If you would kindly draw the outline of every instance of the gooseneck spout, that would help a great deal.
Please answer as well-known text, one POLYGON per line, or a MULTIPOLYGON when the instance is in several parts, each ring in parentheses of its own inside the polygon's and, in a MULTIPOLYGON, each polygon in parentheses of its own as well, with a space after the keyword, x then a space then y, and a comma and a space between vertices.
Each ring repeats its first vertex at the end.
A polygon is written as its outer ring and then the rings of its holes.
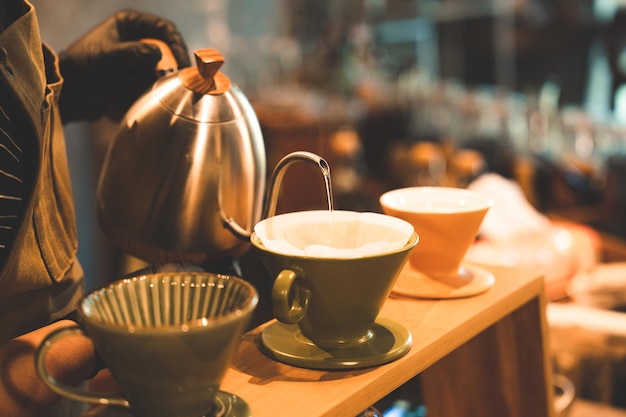
MULTIPOLYGON (((319 156, 313 153, 305 151, 296 151, 287 155, 280 160, 274 169, 270 181, 262 217, 264 219, 275 215, 280 187, 283 178, 287 168, 292 164, 296 162, 302 161, 311 163, 320 168, 326 182, 328 183, 330 176, 330 167, 326 160, 319 156)), ((329 205, 331 200, 332 193, 329 193, 329 205)))
MULTIPOLYGON (((269 185, 261 220, 275 215, 280 187, 287 168, 292 164, 296 162, 303 161, 311 163, 320 169, 327 187, 329 209, 332 209, 332 192, 330 182, 330 168, 326 160, 313 153, 305 151, 295 151, 285 156, 277 163, 272 174, 269 185)), ((253 232, 238 225, 234 219, 230 217, 222 210, 220 210, 222 224, 236 236, 243 240, 248 240, 253 232)), ((255 227, 253 223, 252 229, 255 227)))

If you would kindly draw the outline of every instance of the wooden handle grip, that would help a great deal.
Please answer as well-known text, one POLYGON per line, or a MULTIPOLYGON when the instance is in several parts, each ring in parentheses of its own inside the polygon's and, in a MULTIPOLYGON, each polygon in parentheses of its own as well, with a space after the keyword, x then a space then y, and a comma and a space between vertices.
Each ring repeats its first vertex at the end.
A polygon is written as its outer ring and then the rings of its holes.
POLYGON ((152 44, 158 46, 162 53, 162 58, 157 64, 156 70, 158 74, 165 75, 165 74, 173 72, 178 69, 178 64, 169 46, 164 42, 157 39, 148 38, 144 39, 141 39, 141 42, 152 44))

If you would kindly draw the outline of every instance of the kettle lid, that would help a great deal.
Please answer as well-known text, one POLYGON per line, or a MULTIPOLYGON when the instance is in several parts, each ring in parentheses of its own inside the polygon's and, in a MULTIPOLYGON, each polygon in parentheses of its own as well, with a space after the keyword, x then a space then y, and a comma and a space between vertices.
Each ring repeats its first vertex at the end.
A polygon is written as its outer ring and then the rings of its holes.
POLYGON ((205 48, 194 51, 196 66, 183 69, 176 73, 160 79, 155 84, 151 94, 155 97, 162 106, 175 115, 199 122, 212 123, 221 123, 230 121, 246 115, 247 100, 241 91, 233 85, 228 77, 219 71, 224 62, 224 57, 214 48, 205 48))

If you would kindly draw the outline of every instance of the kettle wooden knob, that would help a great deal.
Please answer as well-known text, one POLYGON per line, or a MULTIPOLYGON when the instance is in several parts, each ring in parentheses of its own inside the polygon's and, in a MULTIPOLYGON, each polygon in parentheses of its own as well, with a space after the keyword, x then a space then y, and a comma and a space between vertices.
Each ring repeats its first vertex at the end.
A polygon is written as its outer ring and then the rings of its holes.
POLYGON ((194 53, 197 69, 201 76, 207 79, 213 79, 220 69, 224 62, 224 58, 216 49, 210 48, 203 49, 197 50, 194 53))
POLYGON ((222 94, 230 88, 230 80, 223 74, 219 70, 225 61, 222 55, 216 49, 210 48, 196 50, 194 53, 196 64, 196 68, 187 68, 181 71, 180 75, 182 83, 185 87, 199 94, 222 94))

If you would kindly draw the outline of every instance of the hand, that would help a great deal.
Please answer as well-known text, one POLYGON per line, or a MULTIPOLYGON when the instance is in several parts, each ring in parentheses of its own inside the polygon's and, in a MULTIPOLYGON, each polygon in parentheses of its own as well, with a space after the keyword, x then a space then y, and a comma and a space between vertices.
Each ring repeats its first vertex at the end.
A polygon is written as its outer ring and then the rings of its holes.
POLYGON ((184 40, 173 23, 157 16, 132 10, 124 10, 116 13, 100 24, 59 54, 61 74, 65 80, 60 99, 60 111, 64 123, 79 120, 94 120, 106 115, 116 120, 121 119, 133 102, 156 81, 156 66, 161 57, 161 51, 156 45, 139 41, 148 38, 161 40, 169 46, 180 68, 190 66, 190 60, 184 40))
MULTIPOLYGON (((58 396, 51 391, 42 383, 35 369, 35 356, 37 348, 49 333, 60 328, 75 325, 74 321, 62 320, 38 329, 0 345, 0 412, 0 416, 7 417, 31 417, 40 416, 43 411, 57 400, 58 396)), ((67 384, 74 385, 90 377, 94 372, 96 360, 96 353, 92 341, 86 336, 78 335, 65 338, 51 347, 48 357, 47 367, 54 378, 67 384)))

